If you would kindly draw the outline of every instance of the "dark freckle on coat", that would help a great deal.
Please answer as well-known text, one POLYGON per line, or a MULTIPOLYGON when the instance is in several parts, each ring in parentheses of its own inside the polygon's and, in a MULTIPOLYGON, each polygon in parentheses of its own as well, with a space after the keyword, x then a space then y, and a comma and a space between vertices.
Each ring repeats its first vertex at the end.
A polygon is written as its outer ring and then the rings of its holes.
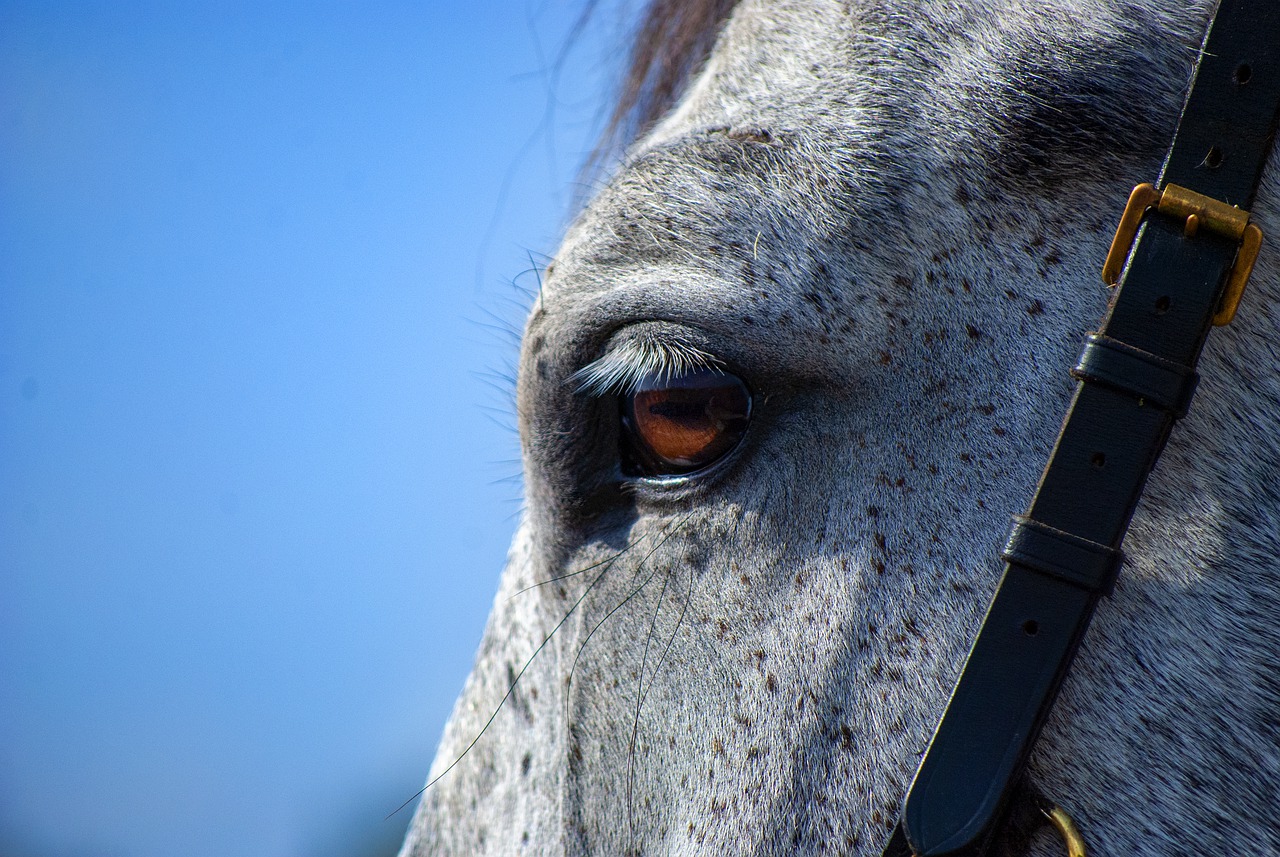
POLYGON ((884 575, 886 567, 884 562, 877 557, 871 557, 871 565, 878 575, 884 575))
POLYGON ((743 317, 742 320, 744 324, 749 325, 754 325, 754 320, 750 317, 743 317))
POLYGON ((1055 265, 1060 264, 1062 258, 1060 254, 1057 250, 1052 250, 1044 257, 1044 261, 1050 265, 1055 265))
POLYGON ((992 430, 995 435, 999 437, 1004 437, 1006 434, 1006 430, 998 425, 994 425, 992 430))
POLYGON ((529 774, 531 766, 531 756, 529 753, 525 753, 521 760, 521 775, 526 776, 529 774))
POLYGON ((1038 315, 1044 312, 1044 306, 1041 300, 1035 298, 1027 308, 1028 313, 1033 316, 1038 315))
POLYGON ((953 197, 956 202, 963 207, 967 207, 972 200, 971 196, 967 188, 964 184, 957 184, 953 193, 953 197))
POLYGON ((959 455, 960 460, 964 462, 968 463, 972 461, 972 455, 966 452, 961 452, 959 455))
POLYGON ((880 513, 880 509, 876 506, 868 506, 866 510, 867 515, 872 518, 877 518, 880 513))
POLYGON ((902 291, 911 291, 913 283, 909 277, 900 274, 895 276, 893 282, 896 288, 902 291))
POLYGON ((962 279, 961 284, 961 288, 966 294, 971 293, 972 289, 970 282, 966 279, 962 279))
POLYGON ((888 365, 892 363, 892 355, 886 351, 882 350, 878 352, 878 362, 882 365, 888 365))
POLYGON ((776 678, 771 672, 766 675, 765 687, 768 692, 776 692, 777 688, 777 682, 776 678))
POLYGON ((1010 300, 1016 300, 1018 297, 1018 293, 1011 289, 1006 289, 1004 293, 1006 297, 1010 300))
POLYGON ((767 144, 773 141, 773 137, 767 129, 751 127, 736 127, 728 130, 727 135, 730 139, 741 141, 767 144))
POLYGON ((977 328, 974 325, 966 323, 965 327, 968 335, 971 339, 977 339, 982 336, 982 332, 977 328))
POLYGON ((1032 248, 1037 248, 1041 246, 1046 242, 1046 238, 1042 233, 1032 238, 1028 246, 1032 248))
POLYGON ((984 415, 989 416, 993 414, 995 410, 995 406, 990 403, 977 405, 975 409, 980 413, 984 415))

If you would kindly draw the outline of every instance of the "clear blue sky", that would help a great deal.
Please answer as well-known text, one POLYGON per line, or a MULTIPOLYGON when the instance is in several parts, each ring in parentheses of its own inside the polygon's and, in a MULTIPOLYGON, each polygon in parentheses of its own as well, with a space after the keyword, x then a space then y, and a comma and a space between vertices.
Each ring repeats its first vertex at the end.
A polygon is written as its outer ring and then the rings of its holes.
POLYGON ((592 132, 622 35, 606 8, 557 78, 550 69, 581 4, 540 0, 390 4, 35 2, 0 2, 0 855, 9 856, 360 857, 364 843, 398 839, 410 812, 384 825, 381 817, 419 788, 478 642, 520 503, 519 464, 506 380, 517 348, 501 324, 519 325, 534 281, 528 256, 553 251, 592 132))

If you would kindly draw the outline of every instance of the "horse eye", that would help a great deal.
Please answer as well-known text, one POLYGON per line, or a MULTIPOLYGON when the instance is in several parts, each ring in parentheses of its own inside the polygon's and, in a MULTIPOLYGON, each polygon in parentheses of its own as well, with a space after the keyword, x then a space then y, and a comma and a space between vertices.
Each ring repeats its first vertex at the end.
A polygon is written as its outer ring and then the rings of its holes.
POLYGON ((751 396, 745 384, 735 375, 705 369, 674 377, 652 375, 642 381, 634 392, 622 399, 622 440, 621 447, 623 470, 628 476, 659 476, 689 473, 708 466, 732 450, 746 433, 751 410, 751 396))

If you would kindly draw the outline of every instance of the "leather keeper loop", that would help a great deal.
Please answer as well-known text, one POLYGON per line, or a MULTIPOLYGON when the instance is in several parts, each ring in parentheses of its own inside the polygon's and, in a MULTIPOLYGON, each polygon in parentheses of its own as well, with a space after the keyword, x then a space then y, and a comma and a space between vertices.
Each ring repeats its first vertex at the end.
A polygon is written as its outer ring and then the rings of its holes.
POLYGON ((1092 592, 1109 596, 1123 555, 1119 550, 1057 529, 1023 516, 1015 516, 1015 522, 1001 555, 1004 560, 1057 578, 1092 592))
POLYGON ((1176 418, 1182 418, 1187 412, 1198 381, 1198 376, 1192 368, 1178 364, 1101 334, 1091 333, 1086 338, 1086 344, 1071 374, 1080 380, 1101 384, 1127 393, 1164 410, 1172 412, 1176 418))

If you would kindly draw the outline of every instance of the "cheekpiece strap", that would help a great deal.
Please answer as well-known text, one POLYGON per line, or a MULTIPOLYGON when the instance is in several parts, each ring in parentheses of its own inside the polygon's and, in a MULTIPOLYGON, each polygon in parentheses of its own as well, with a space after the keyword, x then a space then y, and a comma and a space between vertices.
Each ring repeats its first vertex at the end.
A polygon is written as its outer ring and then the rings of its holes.
POLYGON ((1172 146, 1156 184, 1135 188, 1104 270, 1104 279, 1119 286, 1098 332, 1089 335, 1072 374, 1079 382, 1050 459, 1027 513, 1018 519, 1002 555, 1008 564, 946 709, 918 769, 886 855, 925 857, 979 857, 986 853, 1007 812, 1014 789, 1087 628, 1098 599, 1112 589, 1128 524, 1175 420, 1186 413, 1196 386, 1195 367, 1212 322, 1227 323, 1234 312, 1263 236, 1248 216, 1274 138, 1280 107, 1280 3, 1275 0, 1222 0, 1206 34, 1172 146))

